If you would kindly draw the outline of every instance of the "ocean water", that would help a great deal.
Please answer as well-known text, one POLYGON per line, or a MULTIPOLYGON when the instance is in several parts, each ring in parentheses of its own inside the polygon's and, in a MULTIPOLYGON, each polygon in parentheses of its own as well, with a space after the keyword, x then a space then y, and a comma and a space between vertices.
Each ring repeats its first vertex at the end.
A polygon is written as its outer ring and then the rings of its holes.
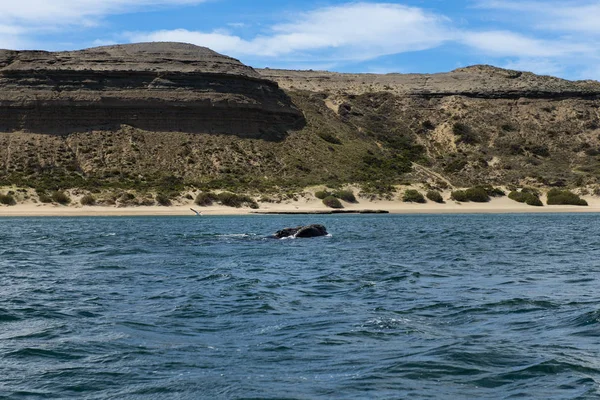
POLYGON ((0 399, 84 398, 89 399, 257 398, 280 399, 514 399, 600 399, 600 215, 529 215, 343 216, 289 216, 78 218, 0 218, 0 399), (279 240, 265 238, 280 228, 307 223, 323 223, 331 233, 331 237, 279 240))

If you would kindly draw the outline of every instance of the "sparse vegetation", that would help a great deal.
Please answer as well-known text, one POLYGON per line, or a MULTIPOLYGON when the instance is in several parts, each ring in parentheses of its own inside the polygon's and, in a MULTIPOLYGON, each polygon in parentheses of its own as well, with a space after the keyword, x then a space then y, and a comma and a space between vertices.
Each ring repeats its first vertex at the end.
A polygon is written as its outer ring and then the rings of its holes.
POLYGON ((451 194, 451 199, 460 202, 481 202, 479 203, 488 202, 491 200, 489 195, 485 188, 480 186, 478 186, 463 190, 453 191, 451 194))
POLYGON ((8 194, 0 194, 0 204, 11 206, 16 204, 16 201, 12 195, 8 194))
POLYGON ((458 190, 456 191, 452 191, 451 194, 451 199, 458 202, 467 202, 469 201, 466 194, 466 191, 462 190, 458 190))
POLYGON ((357 203, 357 200, 352 190, 336 190, 331 194, 335 197, 344 201, 351 203, 357 203))
POLYGON ((437 203, 444 203, 444 200, 440 192, 435 190, 429 190, 426 194, 427 199, 428 199, 437 203))
POLYGON ((402 200, 404 202, 425 203, 426 203, 426 199, 425 198, 419 191, 413 189, 409 189, 404 192, 404 194, 402 200))
POLYGON ((473 187, 466 190, 466 194, 468 201, 475 202, 479 202, 481 203, 490 201, 490 195, 489 195, 487 190, 483 187, 477 186, 479 187, 473 187))
POLYGON ((121 204, 130 204, 135 202, 133 201, 137 198, 136 197, 133 193, 127 192, 125 192, 121 194, 118 199, 121 204))
POLYGON ((453 123, 452 130, 453 134, 457 136, 456 143, 477 144, 479 141, 476 135, 473 131, 469 126, 465 124, 460 122, 453 123))
POLYGON ((170 197, 162 193, 160 193, 155 196, 156 203, 162 206, 171 206, 172 203, 170 197))
POLYGON ((92 206, 96 204, 96 200, 95 197, 89 194, 83 196, 80 201, 81 205, 86 206, 92 206))
POLYGON ((325 190, 315 191, 315 197, 321 200, 323 200, 328 197, 334 197, 341 200, 351 203, 357 203, 357 200, 352 190, 344 190, 340 189, 332 192, 325 190))
MULTIPOLYGON (((220 200, 209 192, 249 193, 278 201, 289 201, 288 192, 295 193, 313 185, 328 185, 328 189, 314 194, 321 200, 331 195, 345 201, 352 201, 337 192, 348 183, 360 185, 362 198, 390 198, 394 187, 409 178, 415 185, 427 181, 448 179, 454 185, 468 187, 477 182, 519 183, 537 181, 544 187, 561 184, 565 187, 594 186, 600 183, 600 141, 598 137, 598 116, 589 102, 575 96, 570 102, 558 102, 547 99, 532 99, 516 109, 513 105, 493 98, 445 97, 431 101, 421 96, 399 97, 397 92, 361 92, 361 88, 345 93, 343 86, 332 90, 324 80, 318 93, 307 90, 287 90, 290 98, 306 117, 307 125, 287 135, 285 140, 258 140, 229 135, 189 134, 185 132, 148 132, 125 126, 118 131, 95 129, 84 135, 76 135, 67 141, 66 137, 42 135, 34 141, 16 131, 11 145, 11 157, 0 160, 0 187, 36 187, 41 201, 52 202, 51 193, 76 188, 95 195, 99 204, 104 204, 106 192, 118 194, 112 201, 119 205, 136 205, 155 200, 147 193, 161 193, 173 200, 173 193, 194 193, 196 205, 209 205, 220 200), (328 90, 336 94, 337 115, 327 107, 328 90), (419 170, 407 177, 414 162, 429 171, 419 170), (136 198, 118 197, 125 192, 135 193, 136 198)), ((579 84, 562 83, 548 86, 550 97, 555 89, 565 93, 577 93, 579 84)), ((454 196, 462 201, 471 201, 464 190, 454 196)), ((530 78, 543 88, 546 78, 530 78)), ((495 192, 486 189, 487 196, 496 196, 495 192)), ((14 198, 20 201, 24 196, 18 193, 14 198)), ((436 182, 431 188, 444 188, 436 182)))
POLYGON ((61 191, 54 191, 50 196, 50 197, 52 201, 62 205, 66 205, 70 203, 71 201, 70 197, 65 193, 61 191))
POLYGON ((196 197, 194 201, 195 204, 201 206, 211 206, 214 202, 218 200, 218 199, 217 195, 212 192, 200 192, 196 197))
POLYGON ((39 201, 42 203, 52 203, 53 200, 52 199, 50 196, 44 193, 40 193, 42 194, 38 194, 39 201))
POLYGON ((342 143, 339 138, 335 135, 331 133, 327 132, 319 132, 318 135, 320 138, 329 143, 337 145, 341 145, 342 143))
POLYGON ((339 199, 333 196, 329 196, 324 199, 323 200, 323 204, 330 208, 339 209, 344 208, 342 204, 339 200, 339 199))
POLYGON ((463 170, 468 164, 469 163, 465 160, 461 159, 456 159, 447 164, 444 170, 447 173, 457 173, 463 170))
POLYGON ((512 200, 532 206, 543 206, 543 204, 539 198, 539 193, 536 191, 525 188, 520 191, 511 191, 508 196, 512 200))
POLYGON ((255 209, 259 208, 258 203, 252 198, 246 195, 239 195, 229 192, 222 192, 217 195, 217 199, 221 204, 226 206, 239 208, 245 206, 255 209))
POLYGON ((321 200, 325 199, 325 198, 330 196, 332 195, 331 192, 324 190, 320 190, 322 191, 316 191, 314 195, 315 195, 315 197, 321 200))
POLYGON ((491 186, 492 185, 479 185, 474 187, 474 189, 480 189, 484 190, 487 194, 488 196, 493 197, 501 197, 506 196, 505 192, 499 188, 491 186))
POLYGON ((589 204, 583 199, 582 199, 577 195, 569 190, 551 189, 547 194, 547 205, 569 205, 586 206, 589 204))

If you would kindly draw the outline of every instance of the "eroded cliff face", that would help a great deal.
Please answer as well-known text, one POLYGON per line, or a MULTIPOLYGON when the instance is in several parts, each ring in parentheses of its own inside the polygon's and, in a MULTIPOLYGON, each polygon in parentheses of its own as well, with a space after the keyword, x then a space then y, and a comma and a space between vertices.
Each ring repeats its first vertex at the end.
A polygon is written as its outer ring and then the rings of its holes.
POLYGON ((31 185, 35 187, 150 187, 174 180, 204 187, 262 191, 271 188, 293 189, 315 184, 364 183, 376 190, 401 182, 425 182, 434 187, 481 184, 543 186, 586 186, 600 193, 600 83, 591 81, 576 82, 486 66, 475 66, 441 74, 345 74, 316 71, 253 70, 238 61, 196 46, 168 43, 157 43, 106 47, 66 53, 0 51, 0 185, 31 185))
POLYGON ((25 131, 35 133, 65 134, 100 129, 110 130, 126 125, 148 131, 168 132, 172 131, 215 134, 230 134, 242 137, 278 140, 283 138, 288 130, 303 127, 303 116, 277 84, 236 60, 197 46, 175 43, 143 43, 137 44, 102 47, 72 52, 12 51, 0 50, 0 132, 25 131))

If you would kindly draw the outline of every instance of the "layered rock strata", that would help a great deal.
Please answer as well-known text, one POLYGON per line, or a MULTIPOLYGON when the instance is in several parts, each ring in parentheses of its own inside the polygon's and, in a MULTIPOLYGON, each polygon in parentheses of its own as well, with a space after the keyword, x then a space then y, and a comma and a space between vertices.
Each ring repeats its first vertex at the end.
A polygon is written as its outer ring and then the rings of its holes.
POLYGON ((231 134, 250 138, 281 139, 290 128, 301 128, 304 124, 303 115, 276 83, 263 77, 251 68, 232 58, 221 55, 206 48, 181 43, 143 43, 128 45, 109 46, 69 52, 17 51, 0 50, 0 132, 24 131, 38 133, 66 134, 96 129, 115 129, 124 124, 148 131, 231 134))

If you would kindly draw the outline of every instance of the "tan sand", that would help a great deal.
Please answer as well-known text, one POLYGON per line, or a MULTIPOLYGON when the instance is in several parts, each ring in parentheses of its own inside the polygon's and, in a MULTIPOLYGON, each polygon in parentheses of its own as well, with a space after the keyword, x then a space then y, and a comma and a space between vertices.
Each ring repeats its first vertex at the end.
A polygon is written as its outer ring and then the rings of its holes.
MULTIPOLYGON (((208 207, 195 206, 191 200, 188 204, 176 205, 168 207, 156 206, 123 207, 99 206, 83 206, 79 205, 61 206, 48 204, 32 203, 20 204, 13 206, 0 206, 0 216, 161 216, 194 215, 190 208, 201 211, 204 216, 252 214, 257 211, 264 212, 304 212, 327 211, 332 210, 324 206, 319 199, 303 199, 285 203, 261 203, 258 211, 247 208, 233 208, 216 205, 208 207)), ((387 201, 382 200, 370 201, 360 198, 358 204, 344 203, 345 210, 385 210, 395 214, 432 214, 493 213, 600 213, 600 197, 583 196, 589 203, 588 207, 574 206, 554 206, 534 207, 512 201, 506 197, 493 199, 488 203, 459 203, 449 200, 444 205, 431 202, 424 204, 405 203, 399 200, 387 201)), ((541 199, 545 204, 545 197, 541 199)))

